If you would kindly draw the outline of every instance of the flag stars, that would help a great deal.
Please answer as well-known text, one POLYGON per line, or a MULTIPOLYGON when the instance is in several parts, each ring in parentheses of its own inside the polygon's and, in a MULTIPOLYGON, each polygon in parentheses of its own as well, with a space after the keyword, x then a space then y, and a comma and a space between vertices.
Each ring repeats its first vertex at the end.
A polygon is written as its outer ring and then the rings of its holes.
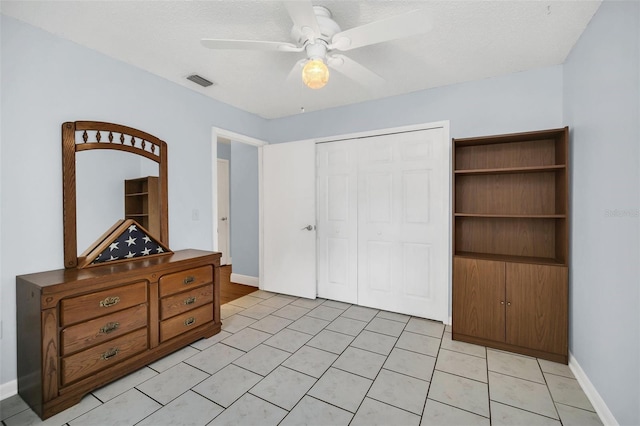
POLYGON ((130 251, 129 251, 127 255, 123 256, 126 258, 132 258, 136 255, 130 251))
POLYGON ((164 251, 162 247, 158 246, 156 250, 158 254, 159 253, 163 253, 164 251))
POLYGON ((110 251, 117 250, 120 248, 118 246, 119 242, 117 241, 113 243, 109 246, 110 251))
MULTIPOLYGON (((128 244, 128 247, 132 245, 135 245, 135 242, 137 238, 134 238, 130 236, 125 242, 128 244)), ((131 225, 134 226, 136 225, 131 225)))
POLYGON ((146 234, 143 238, 143 239, 145 243, 149 243, 151 242, 151 238, 147 235, 146 234))
POLYGON ((141 254, 144 256, 149 255, 151 250, 149 248, 145 247, 145 249, 141 251, 141 254))
POLYGON ((130 233, 134 231, 137 231, 137 229, 136 225, 132 225, 128 227, 129 234, 130 233))

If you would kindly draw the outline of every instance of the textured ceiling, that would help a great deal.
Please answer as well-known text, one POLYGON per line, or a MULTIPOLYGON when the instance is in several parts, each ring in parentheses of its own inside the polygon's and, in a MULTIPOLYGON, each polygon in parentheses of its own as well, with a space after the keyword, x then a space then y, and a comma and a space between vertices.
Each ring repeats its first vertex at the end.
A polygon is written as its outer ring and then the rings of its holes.
POLYGON ((308 112, 462 82, 480 79, 562 63, 600 5, 600 1, 358 1, 345 0, 312 2, 328 7, 343 30, 417 9, 423 9, 431 19, 432 29, 423 35, 351 50, 345 54, 383 77, 387 83, 374 89, 362 86, 336 72, 332 73, 328 85, 319 90, 308 89, 299 81, 287 82, 286 78, 296 61, 304 57, 304 53, 240 51, 214 51, 200 46, 201 38, 223 38, 290 42, 291 19, 281 1, 1 1, 3 13, 175 82, 210 97, 266 118, 275 118, 300 113, 302 107, 308 112), (184 78, 195 72, 214 82, 214 86, 202 88, 184 78))

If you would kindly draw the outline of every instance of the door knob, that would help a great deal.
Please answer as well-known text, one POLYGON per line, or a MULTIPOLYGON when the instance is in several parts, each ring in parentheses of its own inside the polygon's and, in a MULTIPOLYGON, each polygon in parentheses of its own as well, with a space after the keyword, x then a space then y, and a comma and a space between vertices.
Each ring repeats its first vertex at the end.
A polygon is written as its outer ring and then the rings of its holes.
POLYGON ((309 225, 307 226, 302 228, 301 230, 304 230, 311 231, 315 229, 315 226, 311 225, 309 225))

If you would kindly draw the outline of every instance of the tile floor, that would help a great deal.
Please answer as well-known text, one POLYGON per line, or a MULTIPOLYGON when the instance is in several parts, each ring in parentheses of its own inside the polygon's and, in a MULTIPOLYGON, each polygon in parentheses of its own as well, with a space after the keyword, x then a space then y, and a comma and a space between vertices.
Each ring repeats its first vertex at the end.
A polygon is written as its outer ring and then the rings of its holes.
MULTIPOLYGON (((209 339, 203 339, 88 395, 77 405, 45 421, 45 425, 262 425, 507 425, 597 425, 602 424, 568 366, 453 341, 448 327, 433 321, 323 299, 311 300, 257 291, 222 306, 223 332, 209 339)), ((0 402, 0 418, 4 426, 43 424, 17 395, 0 402)))

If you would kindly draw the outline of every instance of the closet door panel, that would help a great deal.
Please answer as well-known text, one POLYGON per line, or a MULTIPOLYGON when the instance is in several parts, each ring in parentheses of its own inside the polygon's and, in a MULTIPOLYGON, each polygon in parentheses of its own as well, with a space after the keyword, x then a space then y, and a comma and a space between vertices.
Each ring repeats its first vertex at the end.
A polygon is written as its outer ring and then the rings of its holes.
POLYGON ((448 313, 448 280, 447 265, 448 243, 448 149, 442 128, 367 138, 358 141, 359 156, 358 171, 358 304, 441 320, 446 320, 448 313))
POLYGON ((318 203, 318 296, 349 303, 357 303, 357 198, 356 185, 357 161, 355 157, 356 147, 353 141, 318 144, 316 148, 317 160, 318 203))

